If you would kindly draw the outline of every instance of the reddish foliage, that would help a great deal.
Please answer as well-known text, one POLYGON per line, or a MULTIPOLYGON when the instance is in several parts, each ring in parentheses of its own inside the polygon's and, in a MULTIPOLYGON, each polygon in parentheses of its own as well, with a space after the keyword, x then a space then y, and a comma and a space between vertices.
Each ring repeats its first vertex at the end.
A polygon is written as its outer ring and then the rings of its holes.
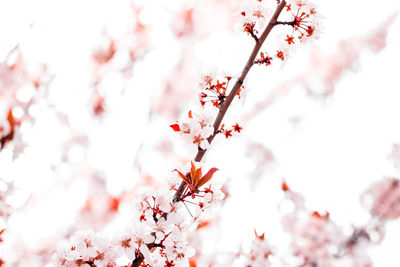
POLYGON ((169 126, 174 130, 174 131, 179 132, 180 130, 179 124, 173 124, 169 126))
POLYGON ((194 257, 193 257, 189 259, 189 267, 197 267, 197 259, 194 257))
POLYGON ((207 221, 203 221, 198 224, 197 229, 199 229, 204 228, 209 226, 211 222, 209 221, 211 220, 205 220, 207 221))
POLYGON ((112 197, 110 197, 109 201, 109 205, 110 211, 117 212, 119 207, 120 202, 120 198, 112 197))
POLYGON ((14 135, 15 127, 20 124, 19 123, 14 117, 12 113, 12 108, 10 108, 7 115, 7 121, 10 127, 10 129, 9 133, 5 135, 0 138, 0 149, 4 148, 5 145, 13 139, 14 135))
POLYGON ((0 243, 3 242, 3 239, 1 235, 4 233, 5 229, 1 229, 3 230, 0 230, 0 243))
POLYGON ((261 234, 263 235, 258 235, 256 229, 255 231, 254 229, 255 237, 261 240, 264 240, 265 238, 265 233, 261 234))
POLYGON ((329 217, 329 212, 326 211, 324 215, 321 215, 319 212, 315 211, 311 214, 311 216, 322 219, 328 219, 329 217))
POLYGON ((99 116, 103 114, 105 109, 104 108, 104 97, 102 96, 96 91, 95 97, 93 105, 93 113, 97 116, 99 116))
POLYGON ((191 170, 185 176, 183 173, 176 169, 174 171, 178 172, 179 176, 185 181, 189 188, 192 194, 198 191, 198 189, 210 180, 211 180, 213 175, 218 169, 216 168, 211 168, 203 177, 202 174, 202 169, 200 168, 196 168, 193 162, 191 162, 191 170))
POLYGON ((290 191, 290 189, 287 184, 286 181, 282 181, 281 186, 282 190, 286 192, 286 191, 290 191))

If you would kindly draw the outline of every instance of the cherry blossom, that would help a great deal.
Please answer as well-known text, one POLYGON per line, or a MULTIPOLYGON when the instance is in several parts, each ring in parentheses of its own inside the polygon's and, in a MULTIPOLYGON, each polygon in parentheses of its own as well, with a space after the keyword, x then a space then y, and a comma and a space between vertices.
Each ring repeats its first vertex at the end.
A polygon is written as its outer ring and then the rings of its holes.
POLYGON ((318 28, 318 16, 316 16, 317 12, 313 4, 307 1, 298 0, 288 1, 288 2, 284 9, 291 14, 291 19, 287 22, 278 22, 278 24, 284 24, 292 26, 292 34, 287 36, 285 41, 290 45, 295 43, 295 38, 301 41, 312 36, 317 36, 314 33, 317 26, 318 28))
POLYGON ((184 120, 179 123, 173 124, 169 126, 175 131, 179 133, 187 140, 191 143, 203 149, 209 149, 209 143, 207 139, 209 137, 214 133, 214 128, 212 124, 213 123, 218 112, 217 108, 209 104, 192 111, 189 111, 187 116, 184 120))
POLYGON ((265 27, 265 23, 269 20, 272 13, 271 8, 267 7, 262 3, 258 3, 254 1, 248 1, 247 5, 242 8, 240 14, 241 22, 240 22, 243 28, 243 31, 249 35, 256 40, 258 40, 257 34, 265 27))

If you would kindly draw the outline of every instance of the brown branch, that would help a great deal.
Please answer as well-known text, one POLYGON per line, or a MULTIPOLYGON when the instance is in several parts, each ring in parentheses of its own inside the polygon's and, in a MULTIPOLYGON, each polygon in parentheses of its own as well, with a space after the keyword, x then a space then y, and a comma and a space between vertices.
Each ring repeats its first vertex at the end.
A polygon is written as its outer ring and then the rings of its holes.
MULTIPOLYGON (((143 261, 144 260, 144 256, 139 252, 140 253, 136 258, 136 259, 132 261, 132 263, 130 267, 139 267, 143 261)), ((155 247, 157 246, 153 243, 147 245, 150 251, 153 247, 155 247)))
MULTIPOLYGON (((277 8, 264 31, 256 43, 245 66, 244 67, 240 76, 237 80, 232 89, 230 93, 222 104, 219 111, 218 115, 213 125, 214 127, 214 133, 207 139, 210 144, 219 132, 219 128, 223 118, 235 96, 242 85, 258 54, 261 47, 272 29, 276 24, 278 17, 287 3, 285 1, 281 1, 277 7, 277 8)), ((200 162, 204 156, 207 150, 199 149, 195 157, 194 161, 200 162)), ((184 180, 180 185, 178 189, 179 193, 183 191, 185 184, 184 180)), ((177 192, 174 197, 174 202, 179 201, 180 194, 177 192)))
MULTIPOLYGON (((260 37, 256 41, 256 43, 244 67, 240 76, 236 81, 232 89, 229 94, 221 105, 219 112, 216 119, 213 124, 214 128, 214 133, 206 140, 211 144, 216 135, 219 133, 219 128, 224 117, 229 107, 235 96, 243 84, 246 77, 251 68, 252 67, 261 47, 265 41, 271 31, 276 24, 277 26, 277 20, 279 16, 286 4, 286 1, 282 0, 284 1, 280 1, 274 13, 265 29, 260 37)), ((185 188, 186 183, 182 181, 177 190, 174 196, 173 201, 175 203, 182 200, 182 194, 185 188)), ((199 149, 194 159, 195 162, 200 162, 204 156, 207 150, 204 150, 199 148, 199 149)), ((131 267, 136 267, 140 266, 144 259, 143 255, 139 254, 136 259, 132 262, 131 267)), ((149 249, 154 247, 154 244, 148 244, 149 249)), ((161 215, 166 217, 166 214, 161 215)))
POLYGON ((249 31, 249 33, 253 39, 257 42, 259 41, 259 39, 255 33, 253 32, 255 31, 249 31))

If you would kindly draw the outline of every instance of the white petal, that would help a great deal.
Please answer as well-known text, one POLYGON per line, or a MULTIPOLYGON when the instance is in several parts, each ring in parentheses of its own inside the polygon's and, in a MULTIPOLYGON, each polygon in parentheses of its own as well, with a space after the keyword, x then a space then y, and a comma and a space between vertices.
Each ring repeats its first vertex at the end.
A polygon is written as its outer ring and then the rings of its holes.
POLYGON ((209 147, 209 142, 206 140, 204 140, 200 143, 200 147, 205 150, 207 150, 209 147))
POLYGON ((153 242, 155 241, 155 237, 154 236, 150 234, 146 234, 145 236, 144 234, 143 241, 148 244, 153 242))
POLYGON ((125 254, 130 261, 131 259, 131 261, 135 259, 135 249, 132 247, 129 248, 125 250, 125 254))
POLYGON ((196 253, 195 249, 189 246, 189 247, 186 248, 186 251, 185 256, 189 258, 194 256, 196 253))
POLYGON ((142 253, 145 258, 146 259, 150 258, 150 255, 151 253, 147 246, 148 245, 141 245, 139 249, 141 253, 142 253))

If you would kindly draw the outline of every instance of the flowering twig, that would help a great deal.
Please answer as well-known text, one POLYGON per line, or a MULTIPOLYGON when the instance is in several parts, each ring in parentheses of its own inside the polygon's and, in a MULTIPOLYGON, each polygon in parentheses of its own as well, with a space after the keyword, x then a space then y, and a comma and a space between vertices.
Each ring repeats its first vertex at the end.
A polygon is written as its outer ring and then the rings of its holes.
MULTIPOLYGON (((229 94, 224 100, 221 104, 219 108, 219 112, 213 124, 214 130, 213 134, 206 139, 210 145, 216 135, 220 132, 220 126, 223 119, 228 109, 234 98, 243 84, 246 77, 251 68, 254 64, 256 58, 263 44, 271 31, 276 24, 277 20, 279 16, 286 4, 286 1, 281 1, 278 5, 274 13, 265 29, 259 38, 254 38, 256 42, 252 51, 244 67, 240 76, 236 81, 232 89, 229 94)), ((175 194, 173 199, 173 203, 175 203, 184 200, 182 199, 188 195, 184 193, 187 183, 186 181, 182 181, 177 190, 175 194)), ((193 161, 200 162, 206 153, 207 149, 203 149, 199 147, 196 155, 193 161)), ((131 267, 136 267, 140 266, 144 259, 143 255, 140 255, 132 262, 131 267)), ((146 244, 150 248, 154 247, 154 244, 146 244)), ((162 217, 168 216, 167 214, 163 214, 162 217)))
MULTIPOLYGON (((214 129, 214 133, 206 139, 210 144, 218 133, 218 130, 223 119, 230 105, 238 91, 242 86, 247 75, 253 65, 261 47, 272 29, 276 24, 277 20, 279 16, 286 4, 286 1, 281 1, 278 5, 274 13, 264 31, 261 36, 257 39, 253 49, 245 66, 244 67, 240 76, 236 81, 230 93, 220 107, 219 112, 215 120, 213 125, 214 129)), ((179 201, 182 192, 186 184, 185 182, 182 182, 179 187, 177 192, 174 197, 174 202, 179 201)), ((195 162, 200 162, 204 156, 207 150, 198 148, 199 149, 194 159, 195 162)))

